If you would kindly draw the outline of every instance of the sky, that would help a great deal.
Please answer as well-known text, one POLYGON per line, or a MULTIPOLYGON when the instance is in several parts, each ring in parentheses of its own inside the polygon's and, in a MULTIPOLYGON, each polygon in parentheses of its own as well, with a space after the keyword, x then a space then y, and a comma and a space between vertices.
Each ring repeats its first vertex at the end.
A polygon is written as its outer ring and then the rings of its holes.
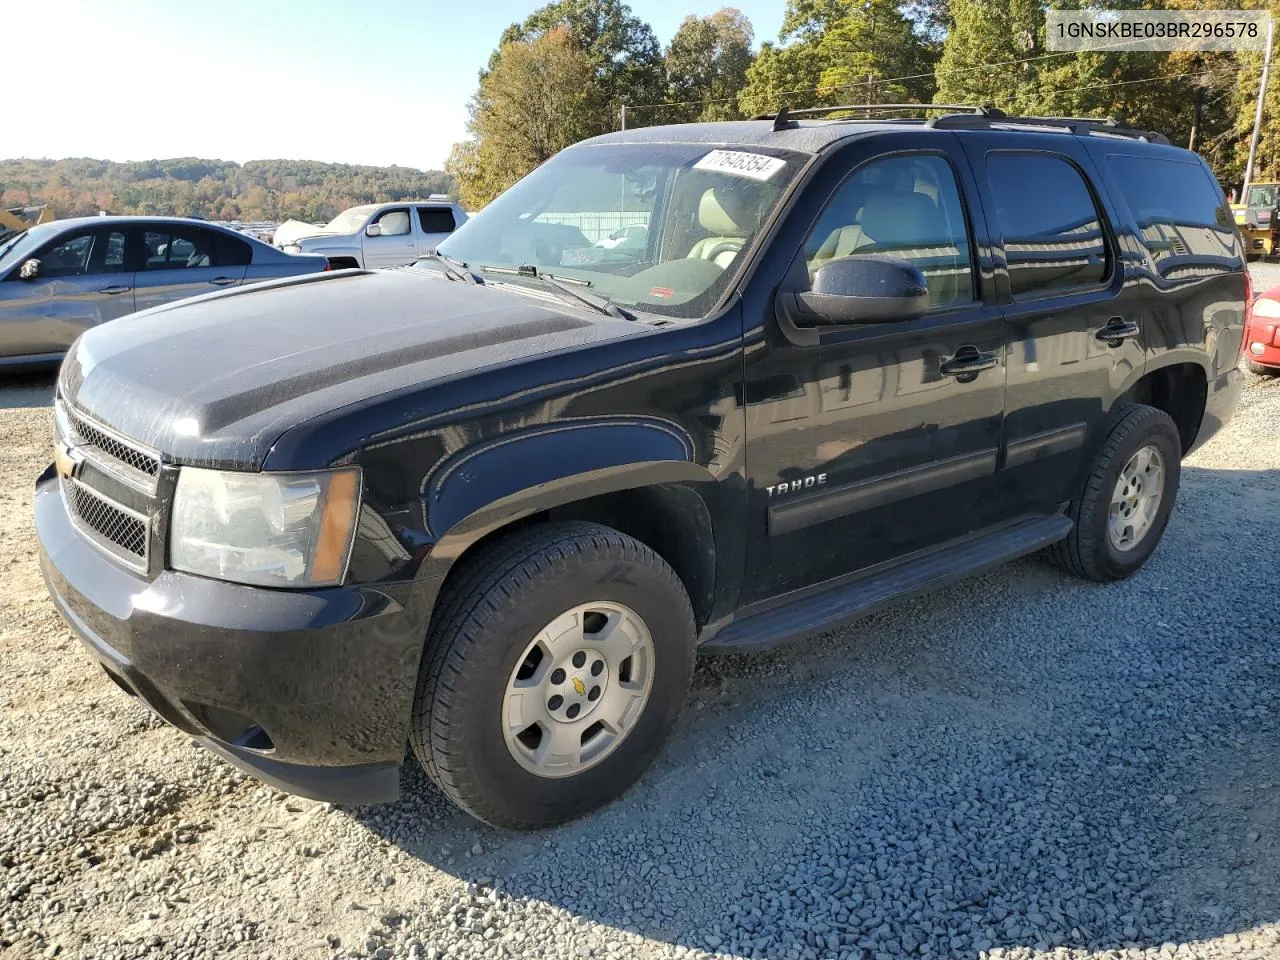
MULTIPOLYGON (((116 161, 192 156, 241 162, 253 159, 294 159, 429 168, 441 168, 452 144, 465 137, 466 103, 477 85, 477 76, 506 26, 522 19, 545 0, 362 0, 219 0, 215 3, 150 0, 47 0, 5 4, 2 55, 11 88, 9 121, 0 128, 0 157, 91 157, 116 161)), ((727 4, 740 8, 754 23, 757 41, 777 38, 786 0, 631 0, 632 12, 650 24, 664 47, 686 14, 706 15, 727 4)))

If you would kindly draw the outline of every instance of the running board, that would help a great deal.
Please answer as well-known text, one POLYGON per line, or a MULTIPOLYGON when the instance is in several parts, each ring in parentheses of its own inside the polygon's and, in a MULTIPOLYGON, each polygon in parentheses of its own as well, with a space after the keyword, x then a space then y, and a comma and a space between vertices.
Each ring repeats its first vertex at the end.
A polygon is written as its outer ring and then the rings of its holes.
POLYGON ((1024 519, 990 533, 966 539, 890 565, 817 592, 808 591, 780 605, 734 620, 700 644, 698 651, 711 654, 737 654, 758 652, 814 634, 831 630, 897 602, 955 582, 1043 548, 1066 537, 1072 528, 1072 519, 1060 514, 1024 519))

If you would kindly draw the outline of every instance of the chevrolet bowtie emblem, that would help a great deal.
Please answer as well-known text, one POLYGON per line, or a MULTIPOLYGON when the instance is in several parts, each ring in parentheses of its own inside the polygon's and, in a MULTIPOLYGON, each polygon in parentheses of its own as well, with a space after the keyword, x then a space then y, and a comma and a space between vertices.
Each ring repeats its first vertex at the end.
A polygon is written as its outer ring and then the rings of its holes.
POLYGON ((84 459, 75 448, 64 442, 59 442, 55 445, 54 454, 55 468, 59 477, 63 479, 70 479, 76 476, 84 459))
POLYGON ((575 690, 580 696, 586 693, 586 689, 584 682, 579 678, 575 677, 572 681, 573 686, 575 690))

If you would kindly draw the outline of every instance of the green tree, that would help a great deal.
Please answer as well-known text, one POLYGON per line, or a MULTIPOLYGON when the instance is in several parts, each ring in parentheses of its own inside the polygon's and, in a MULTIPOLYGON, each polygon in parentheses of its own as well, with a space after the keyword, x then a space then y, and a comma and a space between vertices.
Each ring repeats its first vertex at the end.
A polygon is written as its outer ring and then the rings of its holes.
POLYGON ((528 40, 504 43, 495 67, 485 75, 470 106, 469 128, 474 142, 455 146, 449 165, 458 179, 462 198, 469 205, 481 205, 557 152, 599 131, 600 95, 593 80, 593 67, 566 27, 555 27, 528 40))
POLYGON ((533 12, 521 23, 508 26, 480 79, 497 69, 507 44, 531 40, 557 27, 567 28, 592 70, 594 91, 602 106, 597 132, 614 129, 622 104, 652 104, 664 100, 665 82, 660 45, 650 26, 633 14, 630 7, 621 0, 557 0, 533 12))
POLYGON ((937 57, 934 45, 922 39, 899 8, 898 0, 866 0, 849 6, 844 15, 828 28, 818 43, 818 56, 824 67, 818 81, 819 94, 839 101, 869 104, 889 102, 928 102, 935 88, 932 73, 937 57))
POLYGON ((667 79, 667 98, 671 103, 684 105, 671 107, 663 119, 680 122, 735 119, 739 117, 737 98, 746 83, 746 73, 752 62, 753 28, 748 18, 737 9, 726 7, 707 17, 687 16, 672 38, 664 57, 667 79))
POLYGON ((936 70, 937 86, 936 101, 946 103, 970 103, 995 105, 1010 112, 1029 112, 1040 98, 1040 60, 1015 65, 1011 62, 1038 57, 1043 53, 1043 5, 1036 0, 950 0, 950 11, 954 24, 946 38, 936 70))
POLYGON ((777 45, 765 44, 748 74, 748 83, 740 98, 741 109, 748 114, 774 111, 783 104, 795 108, 843 103, 928 102, 934 91, 933 71, 939 46, 928 34, 928 24, 906 17, 898 0, 790 0, 777 45))

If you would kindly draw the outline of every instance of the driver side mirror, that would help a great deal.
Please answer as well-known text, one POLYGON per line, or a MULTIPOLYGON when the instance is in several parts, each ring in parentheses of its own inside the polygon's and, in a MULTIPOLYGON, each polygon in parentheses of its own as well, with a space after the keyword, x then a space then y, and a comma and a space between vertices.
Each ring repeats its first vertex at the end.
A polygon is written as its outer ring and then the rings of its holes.
POLYGON ((32 280, 37 279, 40 275, 40 268, 41 264, 39 260, 32 258, 23 262, 19 270, 19 279, 26 280, 32 280))
POLYGON ((858 255, 834 259, 821 266, 814 275, 810 290, 779 293, 779 305, 787 319, 799 327, 892 322, 913 319, 925 313, 929 307, 929 294, 925 277, 915 265, 904 259, 879 255, 858 255))
POLYGON ((377 237, 381 235, 381 228, 380 224, 374 223, 366 227, 365 232, 366 236, 371 237, 377 237))

